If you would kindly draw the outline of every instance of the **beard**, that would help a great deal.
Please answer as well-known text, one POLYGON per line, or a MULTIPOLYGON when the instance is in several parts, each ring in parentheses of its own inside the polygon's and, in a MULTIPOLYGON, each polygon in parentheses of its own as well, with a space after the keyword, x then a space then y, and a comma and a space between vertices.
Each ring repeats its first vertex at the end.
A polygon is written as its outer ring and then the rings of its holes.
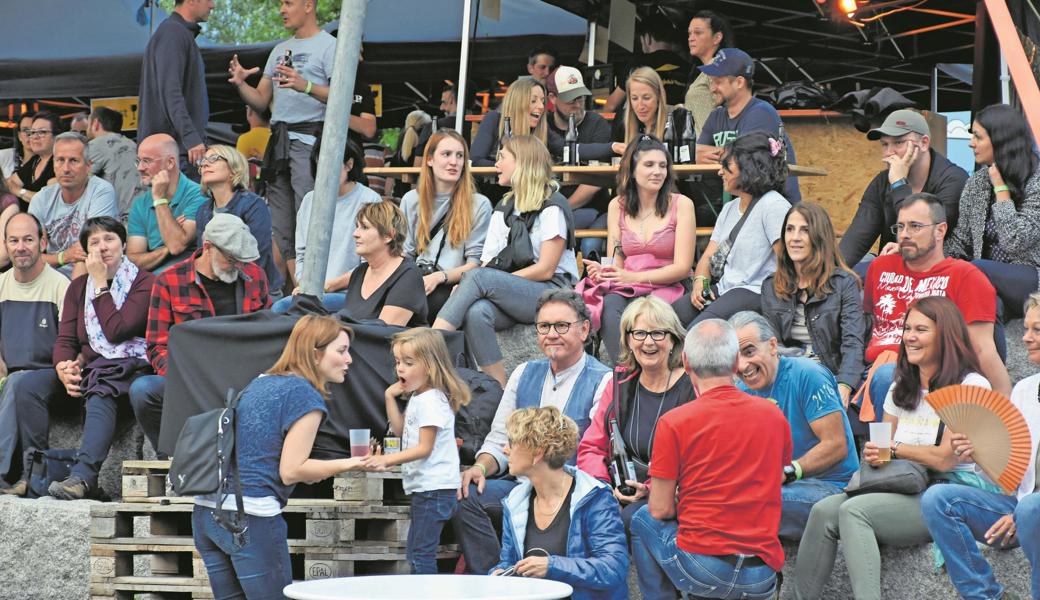
POLYGON ((216 278, 221 281, 228 284, 236 282, 240 273, 237 268, 224 269, 218 264, 215 257, 211 257, 211 267, 216 278))
POLYGON ((928 246, 922 247, 916 244, 900 247, 900 253, 905 261, 912 260, 916 260, 928 255, 936 248, 937 244, 933 238, 928 246))

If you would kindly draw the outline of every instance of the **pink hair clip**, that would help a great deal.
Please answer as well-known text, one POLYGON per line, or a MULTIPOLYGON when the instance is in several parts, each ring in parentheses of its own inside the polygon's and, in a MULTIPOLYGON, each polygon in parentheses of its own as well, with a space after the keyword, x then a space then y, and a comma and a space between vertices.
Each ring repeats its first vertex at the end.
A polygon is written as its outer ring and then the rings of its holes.
POLYGON ((778 140, 771 137, 768 138, 770 149, 771 156, 775 157, 779 155, 782 149, 782 143, 778 140))

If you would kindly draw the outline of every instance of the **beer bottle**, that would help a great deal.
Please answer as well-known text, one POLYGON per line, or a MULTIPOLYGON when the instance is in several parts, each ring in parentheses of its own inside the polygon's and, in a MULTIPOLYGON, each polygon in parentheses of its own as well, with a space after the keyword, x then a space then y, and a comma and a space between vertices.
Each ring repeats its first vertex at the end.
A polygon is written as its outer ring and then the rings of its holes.
POLYGON ((511 138, 512 136, 511 120, 509 116, 505 116, 504 119, 503 133, 502 138, 507 139, 511 138))
POLYGON ((431 135, 437 133, 439 124, 437 118, 433 118, 431 121, 431 135))
POLYGON ((687 110, 685 113, 685 124, 682 132, 681 139, 682 144, 679 149, 679 164, 691 164, 694 162, 693 158, 695 155, 695 139, 693 123, 692 111, 687 110))
POLYGON ((674 163, 676 158, 675 149, 675 138, 672 120, 670 116, 666 119, 663 137, 663 142, 666 148, 666 152, 670 154, 674 163))
MULTIPOLYGON (((293 68, 293 58, 291 49, 286 48, 282 61, 282 65, 287 68, 293 68)), ((285 77, 284 76, 280 78, 284 81, 285 77)))
POLYGON ((565 137, 565 143, 563 160, 564 164, 574 166, 579 165, 578 152, 578 135, 576 127, 576 121, 575 116, 572 112, 568 119, 568 128, 565 137))
POLYGON ((616 418, 612 417, 609 420, 611 451, 611 459, 610 472, 613 484, 620 494, 628 496, 634 495, 637 491, 625 482, 629 480, 635 481, 636 477, 634 465, 627 455, 623 439, 616 418))

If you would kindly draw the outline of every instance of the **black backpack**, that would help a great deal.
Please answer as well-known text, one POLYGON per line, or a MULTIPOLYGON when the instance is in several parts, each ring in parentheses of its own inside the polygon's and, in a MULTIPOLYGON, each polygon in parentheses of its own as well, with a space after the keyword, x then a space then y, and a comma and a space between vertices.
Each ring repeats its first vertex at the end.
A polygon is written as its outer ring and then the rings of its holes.
POLYGON ((469 404, 460 408, 456 416, 455 425, 455 436, 463 441, 459 451, 461 464, 473 464, 476 455, 490 430, 504 390, 494 378, 481 372, 465 368, 456 368, 458 375, 464 380, 471 391, 471 399, 469 404))
POLYGON ((551 206, 558 206, 564 213, 568 226, 567 248, 574 248, 574 238, 571 212, 568 204, 558 193, 554 193, 542 205, 540 209, 521 213, 517 215, 513 213, 514 203, 512 199, 500 203, 494 210, 502 213, 505 224, 509 229, 507 245, 485 266, 511 273, 535 264, 534 249, 530 236, 535 220, 543 211, 551 206))
POLYGON ((177 440, 169 472, 169 478, 175 494, 182 496, 203 496, 218 493, 214 515, 219 524, 244 542, 246 524, 236 450, 237 407, 241 394, 229 388, 226 398, 226 406, 193 416, 187 419, 177 440), (230 519, 223 510, 223 501, 229 492, 229 486, 236 499, 236 515, 230 519))

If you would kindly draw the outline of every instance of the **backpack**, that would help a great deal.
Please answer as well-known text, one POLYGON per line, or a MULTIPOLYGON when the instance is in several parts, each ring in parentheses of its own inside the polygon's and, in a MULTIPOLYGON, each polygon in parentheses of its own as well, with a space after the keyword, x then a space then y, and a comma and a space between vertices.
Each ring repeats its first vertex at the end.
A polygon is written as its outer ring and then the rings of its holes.
POLYGON ((478 371, 465 368, 456 368, 458 375, 464 380, 471 391, 471 399, 469 404, 460 408, 455 418, 455 436, 463 441, 459 449, 461 464, 472 464, 486 437, 490 430, 504 390, 494 378, 478 371))
POLYGON ((517 215, 513 213, 514 203, 512 199, 502 202, 495 208, 495 212, 502 212, 505 224, 509 230, 506 246, 499 253, 487 263, 486 267, 500 270, 511 273, 535 264, 534 248, 530 235, 535 220, 543 211, 551 206, 558 206, 564 213, 568 227, 567 248, 574 248, 574 238, 571 212, 568 204, 557 194, 552 194, 542 205, 540 209, 526 212, 517 215))
POLYGON ((49 496, 49 487, 52 482, 63 481, 69 477, 72 468, 76 463, 77 449, 58 449, 38 450, 34 448, 26 451, 25 456, 26 473, 24 477, 28 484, 27 497, 34 498, 49 496))
POLYGON ((193 416, 187 419, 178 437, 169 471, 169 479, 175 493, 181 496, 203 496, 216 494, 216 508, 214 512, 217 522, 243 542, 246 524, 236 450, 237 405, 242 395, 229 388, 226 399, 226 406, 193 416), (223 510, 223 502, 229 491, 229 486, 236 499, 236 515, 230 519, 223 510))

